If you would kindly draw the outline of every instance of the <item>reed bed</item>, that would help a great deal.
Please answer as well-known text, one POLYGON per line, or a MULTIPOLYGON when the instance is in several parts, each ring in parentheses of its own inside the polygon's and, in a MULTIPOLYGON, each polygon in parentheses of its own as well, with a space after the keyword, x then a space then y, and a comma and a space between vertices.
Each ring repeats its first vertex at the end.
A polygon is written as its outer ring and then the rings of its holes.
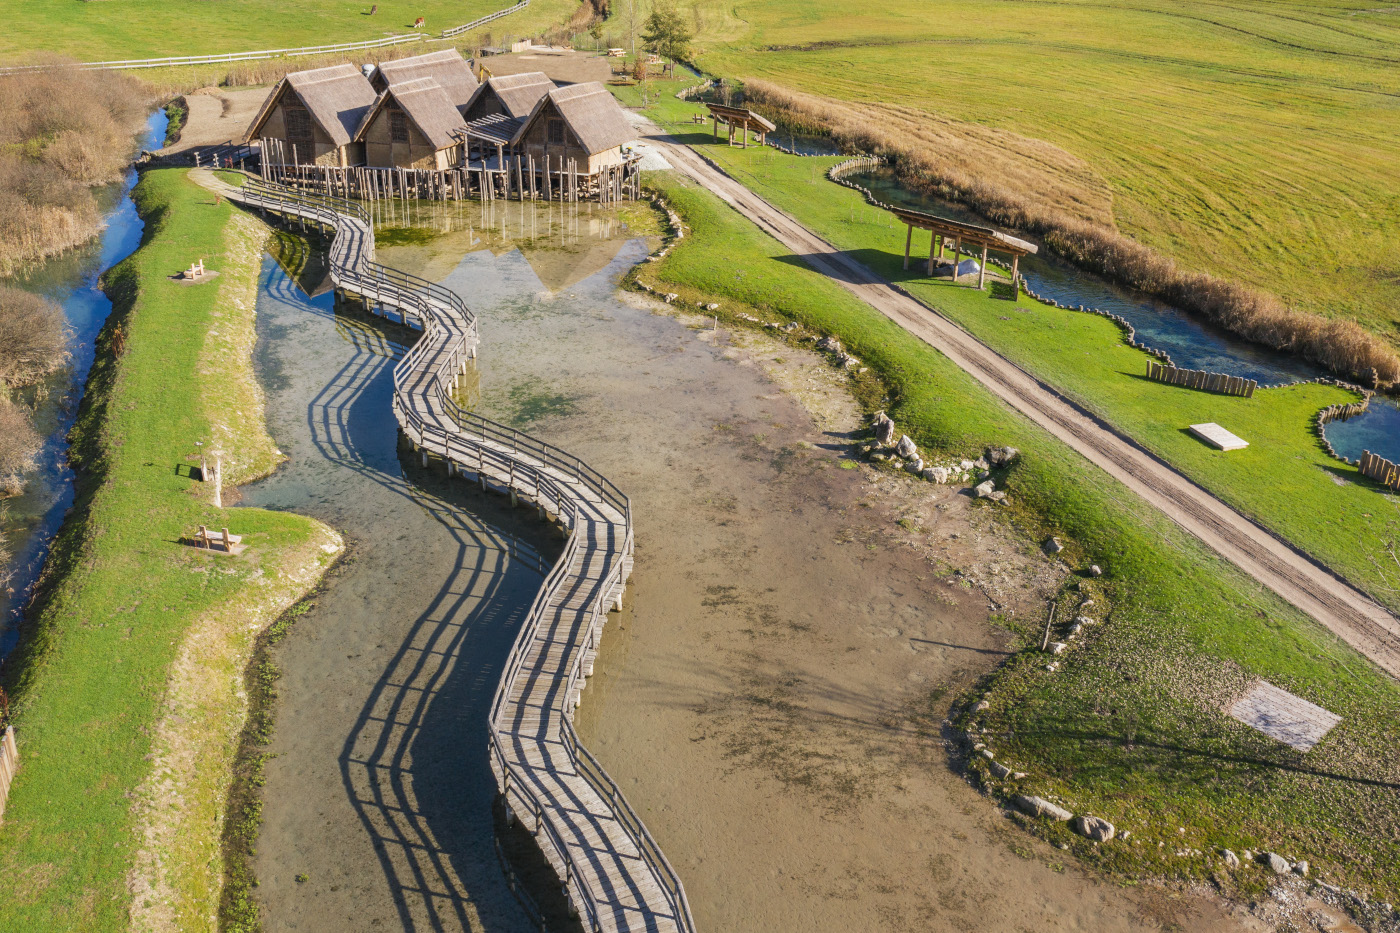
POLYGON ((1277 297, 1204 272, 1191 270, 1120 233, 1113 224, 1111 194, 1087 167, 1059 148, 995 129, 882 107, 882 121, 871 121, 867 109, 755 79, 744 86, 748 99, 794 129, 826 132, 842 145, 887 156, 901 180, 912 188, 967 205, 995 223, 1034 234, 1059 255, 1110 280, 1160 298, 1250 340, 1275 349, 1293 352, 1340 374, 1380 388, 1400 384, 1400 356, 1354 321, 1330 318, 1289 308, 1277 297))
POLYGON ((149 101, 147 92, 132 78, 112 73, 59 69, 6 76, 4 96, 0 96, 0 215, 7 219, 0 227, 0 276, 9 276, 25 264, 63 252, 90 240, 100 231, 101 214, 90 189, 119 180, 130 161, 134 138, 142 127, 149 101))

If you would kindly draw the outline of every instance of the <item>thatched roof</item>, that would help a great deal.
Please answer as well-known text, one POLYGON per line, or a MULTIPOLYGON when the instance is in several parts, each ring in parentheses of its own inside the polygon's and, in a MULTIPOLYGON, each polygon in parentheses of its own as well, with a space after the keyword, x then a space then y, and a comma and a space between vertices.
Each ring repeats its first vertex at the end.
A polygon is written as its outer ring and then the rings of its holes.
POLYGON ((371 80, 376 90, 382 92, 386 87, 423 78, 432 78, 446 93, 455 108, 464 108, 479 86, 468 62, 454 49, 444 49, 435 52, 381 63, 371 80))
POLYGON ((547 93, 556 88, 555 84, 542 72, 527 72, 519 74, 498 76, 490 78, 478 88, 467 105, 468 110, 483 96, 490 95, 499 100, 506 115, 516 119, 522 119, 528 116, 538 101, 547 93))
POLYGON ((352 139, 367 109, 375 103, 375 93, 370 83, 358 69, 351 65, 342 64, 334 66, 287 74, 273 89, 248 131, 247 139, 255 138, 285 90, 290 87, 306 107, 313 121, 339 146, 347 145, 352 139))
POLYGON ((522 140, 532 124, 552 105, 587 152, 591 155, 631 142, 637 138, 637 131, 627 119, 620 105, 600 82, 585 82, 555 89, 541 99, 516 135, 516 142, 522 140))
POLYGON ((448 148, 456 143, 453 133, 465 129, 466 124, 444 89, 432 78, 421 78, 392 84, 379 95, 360 123, 355 136, 357 140, 361 140, 374 120, 391 101, 404 111, 407 117, 437 150, 448 148))

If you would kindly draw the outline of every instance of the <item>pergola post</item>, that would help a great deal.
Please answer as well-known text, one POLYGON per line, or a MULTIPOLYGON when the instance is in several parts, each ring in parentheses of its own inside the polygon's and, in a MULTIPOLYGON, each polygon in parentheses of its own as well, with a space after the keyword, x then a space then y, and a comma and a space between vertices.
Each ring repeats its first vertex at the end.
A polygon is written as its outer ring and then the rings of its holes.
POLYGON ((961 250, 961 236, 957 236, 955 240, 954 254, 952 262, 952 281, 955 285, 958 278, 961 250))
POLYGON ((942 234, 936 234, 938 242, 938 259, 943 259, 945 254, 945 246, 946 244, 945 239, 942 234))
POLYGON ((984 245, 982 250, 981 261, 979 269, 978 288, 980 290, 984 289, 985 279, 985 270, 987 259, 988 248, 984 245))
POLYGON ((937 236, 931 237, 929 257, 927 263, 926 276, 932 277, 935 264, 935 245, 938 241, 937 236))
POLYGON ((1012 300, 1015 301, 1019 299, 1018 268, 1019 254, 1013 254, 1013 259, 1011 269, 1012 295, 1012 300))
POLYGON ((712 113, 713 127, 713 140, 717 142, 717 136, 718 116, 712 113))
POLYGON ((746 149, 749 141, 750 129, 747 119, 743 123, 742 138, 742 148, 746 149))
POLYGON ((903 268, 906 272, 909 267, 910 254, 912 242, 913 223, 907 225, 906 247, 905 248, 903 268))

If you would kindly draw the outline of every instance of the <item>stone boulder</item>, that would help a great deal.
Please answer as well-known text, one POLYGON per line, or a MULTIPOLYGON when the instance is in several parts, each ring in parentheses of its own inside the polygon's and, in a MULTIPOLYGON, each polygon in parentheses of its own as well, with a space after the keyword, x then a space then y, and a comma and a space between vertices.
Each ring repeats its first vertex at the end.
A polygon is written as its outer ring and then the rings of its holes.
POLYGON ((828 335, 820 340, 816 345, 819 350, 837 352, 841 352, 841 344, 839 340, 832 336, 828 335))
POLYGON ((1002 466, 1008 464, 1018 457, 1019 453, 1018 449, 1008 446, 1001 447, 990 447, 985 453, 984 458, 988 463, 994 466, 1002 466))
POLYGON ((874 422, 875 433, 877 442, 883 447, 890 447, 895 441, 896 428, 894 422, 883 411, 876 415, 874 422))
POLYGON ((1103 571, 1100 566, 1095 564, 1090 566, 1089 570, 1090 576, 1096 578, 1102 576, 1103 571))
POLYGON ((918 475, 921 474, 924 468, 924 461, 919 457, 915 457, 906 461, 905 468, 908 472, 918 475))
POLYGON ((1276 874, 1281 875, 1287 874, 1291 871, 1291 866, 1288 860, 1276 853, 1268 852, 1262 854, 1260 859, 1262 863, 1276 874))
POLYGON ((975 487, 974 492, 977 498, 989 498, 994 490, 994 484, 992 480, 986 480, 975 487))
POLYGON ((1232 870, 1239 868, 1241 863, 1239 857, 1231 850, 1225 849, 1221 852, 1226 867, 1232 870))
POLYGON ((1096 842, 1106 842, 1112 840, 1115 835, 1115 827, 1109 822, 1100 818, 1094 817, 1079 816, 1071 823, 1071 828, 1076 832, 1096 842))
POLYGON ((902 435, 899 440, 896 450, 897 455, 906 460, 913 458, 917 455, 918 451, 917 445, 906 435, 902 435))
POLYGON ((1050 537, 1043 547, 1045 553, 1049 555, 1054 555, 1063 551, 1064 547, 1057 537, 1050 537))
POLYGON ((924 474, 925 479, 940 484, 944 484, 948 481, 949 475, 949 471, 944 467, 933 467, 935 468, 925 469, 924 474))
POLYGON ((1013 805, 1022 812, 1032 816, 1048 818, 1057 821, 1067 821, 1074 816, 1071 812, 1038 796, 1018 795, 1012 799, 1013 805))

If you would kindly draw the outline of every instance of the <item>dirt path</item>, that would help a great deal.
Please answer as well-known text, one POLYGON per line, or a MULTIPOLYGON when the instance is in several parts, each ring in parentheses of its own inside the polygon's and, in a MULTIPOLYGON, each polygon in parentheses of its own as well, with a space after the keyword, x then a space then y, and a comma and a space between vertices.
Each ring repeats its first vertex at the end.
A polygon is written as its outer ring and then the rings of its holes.
POLYGON ((941 315, 872 274, 868 269, 765 201, 689 148, 669 141, 658 131, 654 138, 672 164, 720 197, 813 266, 951 359, 1001 399, 1091 461, 1235 565, 1328 628, 1393 675, 1400 676, 1400 621, 1372 600, 1110 428, 1099 422, 941 315))

